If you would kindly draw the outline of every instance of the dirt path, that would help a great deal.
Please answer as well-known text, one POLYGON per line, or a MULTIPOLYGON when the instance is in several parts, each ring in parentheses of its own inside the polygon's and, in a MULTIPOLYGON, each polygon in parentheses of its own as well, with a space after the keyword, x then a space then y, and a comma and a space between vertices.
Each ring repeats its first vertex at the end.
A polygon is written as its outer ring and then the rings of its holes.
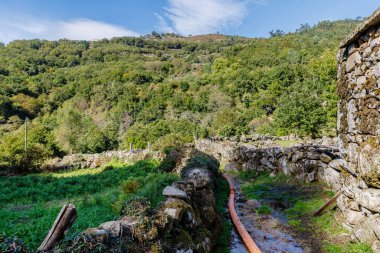
MULTIPOLYGON (((241 221, 249 233, 262 251, 264 253, 308 253, 312 250, 302 248, 300 243, 292 236, 288 224, 287 226, 286 216, 280 212, 275 212, 271 215, 263 214, 258 214, 255 210, 260 207, 260 203, 255 200, 246 200, 241 189, 241 180, 236 177, 232 177, 236 192, 235 199, 236 210, 241 221)), ((230 251, 232 253, 243 253, 247 252, 236 231, 232 231, 232 241, 230 251)))

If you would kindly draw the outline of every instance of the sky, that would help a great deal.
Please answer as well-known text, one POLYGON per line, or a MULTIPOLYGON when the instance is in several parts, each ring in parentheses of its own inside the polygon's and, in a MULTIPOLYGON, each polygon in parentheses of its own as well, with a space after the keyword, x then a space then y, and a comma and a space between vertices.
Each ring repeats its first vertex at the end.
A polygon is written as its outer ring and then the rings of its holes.
POLYGON ((92 40, 124 36, 138 36, 147 34, 153 31, 162 32, 172 32, 183 35, 189 35, 217 33, 250 37, 268 37, 269 31, 278 29, 288 32, 294 31, 302 24, 308 23, 312 25, 324 20, 338 20, 348 18, 367 17, 380 7, 380 2, 373 0, 0 0, 0 41, 7 43, 16 39, 32 39, 36 38, 54 40, 62 38, 80 40, 92 40))

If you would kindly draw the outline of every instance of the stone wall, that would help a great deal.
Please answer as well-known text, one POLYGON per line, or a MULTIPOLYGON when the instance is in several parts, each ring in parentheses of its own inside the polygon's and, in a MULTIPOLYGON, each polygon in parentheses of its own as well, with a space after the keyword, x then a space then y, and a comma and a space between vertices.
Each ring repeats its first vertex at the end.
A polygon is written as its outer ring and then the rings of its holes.
POLYGON ((352 232, 352 241, 357 240, 372 245, 375 252, 379 252, 378 249, 380 234, 380 222, 379 211, 380 205, 379 190, 375 188, 369 187, 360 179, 351 175, 348 168, 348 163, 339 151, 337 147, 331 146, 301 144, 290 147, 275 147, 259 148, 249 145, 233 143, 234 142, 217 142, 210 140, 198 140, 196 144, 197 149, 210 154, 218 158, 221 162, 225 164, 224 170, 254 170, 262 172, 268 172, 272 177, 278 173, 282 173, 303 180, 311 182, 319 180, 326 183, 332 190, 336 192, 341 190, 343 193, 339 198, 337 202, 338 206, 346 219, 344 226, 352 232))
POLYGON ((125 162, 133 162, 149 158, 158 158, 161 156, 159 152, 154 152, 147 150, 135 150, 131 151, 107 151, 102 153, 92 154, 74 154, 65 156, 62 158, 55 158, 47 161, 41 166, 42 170, 55 171, 73 169, 96 168, 101 166, 114 160, 125 162))
POLYGON ((339 208, 346 214, 348 228, 352 230, 354 239, 373 244, 374 249, 380 252, 380 173, 380 8, 350 35, 341 43, 338 55, 339 68, 338 75, 338 82, 339 108, 338 119, 339 149, 347 163, 342 174, 343 182, 343 194, 338 200, 339 208))
POLYGON ((236 170, 255 170, 261 172, 269 172, 272 176, 281 173, 306 181, 312 182, 320 179, 327 182, 330 187, 334 190, 339 190, 341 186, 341 182, 340 173, 345 165, 345 162, 338 151, 337 147, 332 146, 316 145, 300 144, 289 147, 283 147, 275 146, 263 148, 258 148, 252 145, 240 144, 229 142, 217 142, 205 139, 196 141, 196 148, 217 158, 225 165, 224 168, 225 171, 236 170))
POLYGON ((135 253, 147 252, 190 253, 194 252, 203 253, 213 252, 223 228, 223 223, 221 214, 217 212, 215 194, 218 186, 216 182, 219 171, 219 162, 214 158, 190 147, 182 149, 186 156, 180 158, 174 170, 179 173, 181 180, 174 183, 163 190, 163 194, 167 199, 153 210, 143 199, 133 199, 127 202, 122 209, 123 215, 119 219, 101 224, 96 228, 90 228, 84 231, 80 236, 56 246, 53 252, 128 252, 135 253))

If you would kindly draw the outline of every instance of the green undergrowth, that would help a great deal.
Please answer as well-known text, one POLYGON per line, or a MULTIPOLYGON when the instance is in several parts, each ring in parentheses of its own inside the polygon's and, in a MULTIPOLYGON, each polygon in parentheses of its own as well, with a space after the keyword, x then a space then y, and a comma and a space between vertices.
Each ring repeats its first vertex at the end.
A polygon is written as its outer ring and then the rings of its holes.
POLYGON ((271 214, 273 213, 273 209, 267 205, 261 205, 260 207, 255 210, 258 214, 271 214))
POLYGON ((279 208, 285 212, 289 224, 295 233, 308 240, 321 242, 319 246, 321 252, 334 253, 363 253, 372 252, 369 246, 359 243, 350 243, 346 235, 348 232, 341 225, 343 221, 341 216, 335 207, 330 209, 319 217, 312 217, 313 213, 319 209, 326 201, 335 194, 318 183, 306 183, 282 174, 280 174, 275 177, 271 177, 267 174, 258 174, 255 172, 239 172, 238 174, 243 181, 242 190, 248 199, 254 199, 259 200, 264 204, 256 212, 262 214, 269 214, 273 208, 279 208), (275 207, 269 206, 267 203, 275 204, 275 207))
POLYGON ((71 202, 75 204, 78 213, 78 217, 67 237, 74 236, 89 227, 97 227, 103 222, 115 219, 119 216, 118 207, 121 203, 135 197, 142 197, 147 199, 153 207, 162 200, 162 191, 165 186, 177 180, 177 176, 170 173, 162 173, 159 169, 159 162, 155 160, 144 160, 131 165, 116 163, 110 164, 102 168, 70 171, 55 173, 49 173, 12 177, 0 177, 0 233, 8 236, 21 238, 31 250, 35 250, 43 240, 54 221, 63 204, 71 202), (128 193, 128 183, 133 181, 137 182, 134 189, 128 193))
MULTIPOLYGON (((217 211, 221 214, 225 214, 228 212, 226 207, 227 207, 228 200, 229 194, 229 186, 227 181, 220 175, 217 179, 217 188, 215 192, 216 204, 217 211)), ((232 226, 230 219, 226 219, 224 216, 223 221, 223 231, 220 237, 219 238, 216 249, 214 249, 214 253, 229 253, 229 244, 231 236, 232 226)))

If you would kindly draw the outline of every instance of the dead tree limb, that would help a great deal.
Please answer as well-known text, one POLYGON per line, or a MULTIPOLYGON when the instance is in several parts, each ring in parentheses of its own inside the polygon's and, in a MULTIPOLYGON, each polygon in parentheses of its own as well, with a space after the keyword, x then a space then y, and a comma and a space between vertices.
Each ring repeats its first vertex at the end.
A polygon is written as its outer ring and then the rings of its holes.
POLYGON ((332 197, 334 198, 332 198, 327 202, 317 211, 313 214, 313 217, 317 217, 321 215, 324 211, 334 203, 336 202, 337 198, 341 195, 341 191, 339 191, 332 197))
POLYGON ((56 244, 58 242, 63 239, 66 234, 75 221, 77 217, 77 213, 74 204, 70 204, 68 205, 64 205, 57 217, 47 236, 46 237, 43 242, 38 249, 38 251, 48 251, 52 249, 56 244))

